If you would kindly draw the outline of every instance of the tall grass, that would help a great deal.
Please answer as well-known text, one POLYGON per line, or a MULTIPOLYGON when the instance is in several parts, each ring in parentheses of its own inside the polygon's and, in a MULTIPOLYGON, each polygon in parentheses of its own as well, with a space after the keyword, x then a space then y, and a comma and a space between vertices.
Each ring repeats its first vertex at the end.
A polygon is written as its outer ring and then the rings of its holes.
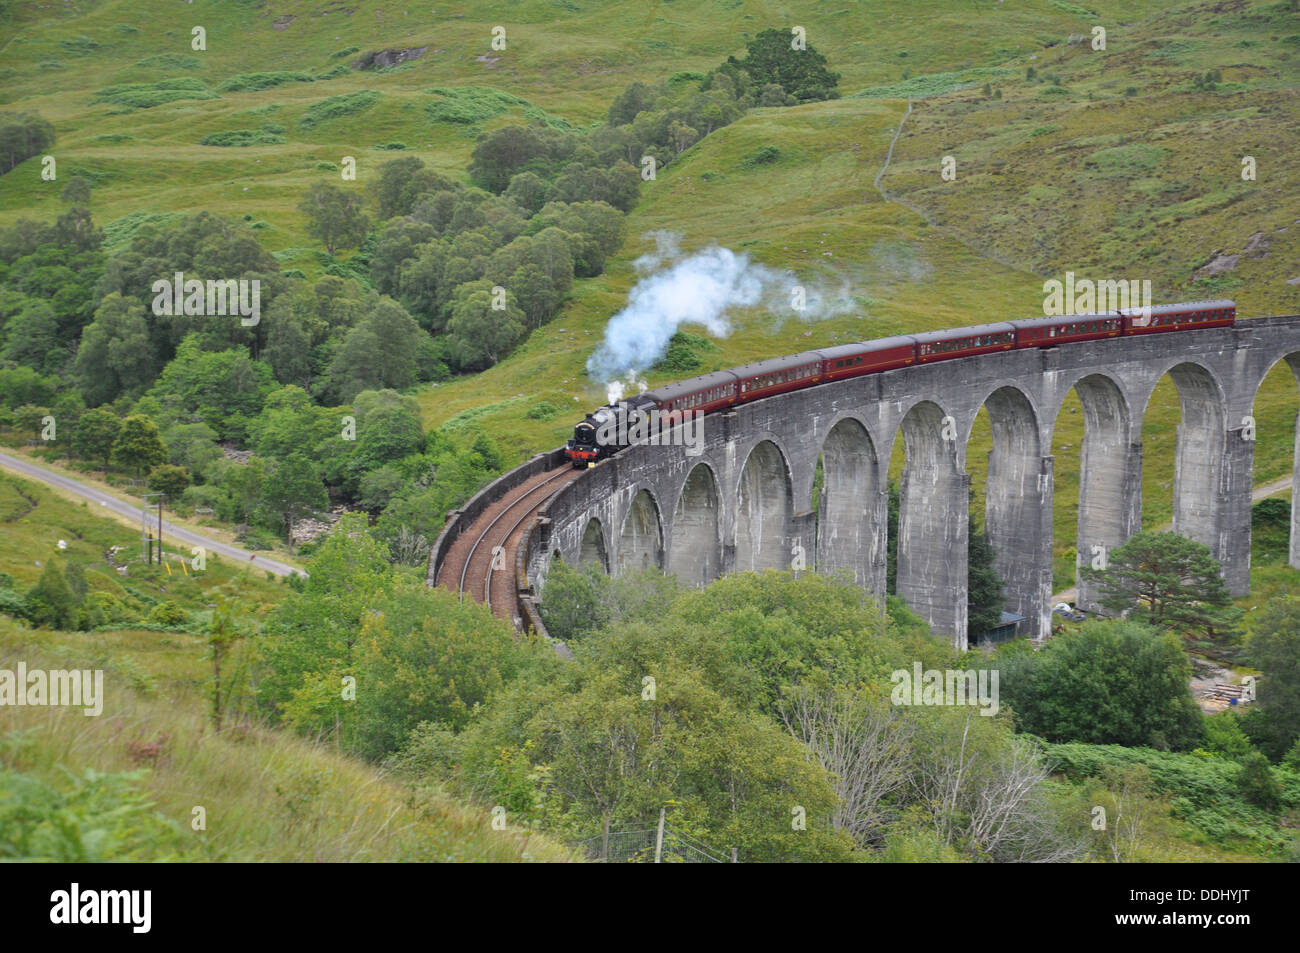
MULTIPOLYGON (((134 785, 185 838, 158 844, 165 859, 181 851, 181 858, 230 861, 352 862, 357 861, 561 861, 574 859, 568 850, 545 838, 522 830, 494 831, 486 811, 464 806, 437 789, 410 790, 365 762, 339 754, 330 747, 246 721, 215 732, 206 715, 201 692, 174 684, 164 697, 144 698, 111 672, 106 675, 103 715, 89 718, 78 708, 8 707, 0 738, 0 765, 10 789, 19 775, 37 780, 64 794, 76 786, 67 773, 144 771, 134 785), (194 830, 199 817, 206 829, 194 830)), ((14 669, 20 659, 30 668, 56 669, 82 667, 75 658, 51 650, 60 643, 75 646, 78 635, 30 632, 0 620, 0 668, 14 669)))

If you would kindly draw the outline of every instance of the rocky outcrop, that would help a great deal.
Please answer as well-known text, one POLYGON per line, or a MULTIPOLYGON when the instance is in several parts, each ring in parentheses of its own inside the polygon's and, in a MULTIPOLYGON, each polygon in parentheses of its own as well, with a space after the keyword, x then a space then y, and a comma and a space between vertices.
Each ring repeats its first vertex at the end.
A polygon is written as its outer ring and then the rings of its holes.
POLYGON ((352 68, 359 70, 374 70, 393 66, 422 56, 428 49, 428 45, 419 47, 402 49, 390 49, 374 52, 368 52, 352 62, 352 68))

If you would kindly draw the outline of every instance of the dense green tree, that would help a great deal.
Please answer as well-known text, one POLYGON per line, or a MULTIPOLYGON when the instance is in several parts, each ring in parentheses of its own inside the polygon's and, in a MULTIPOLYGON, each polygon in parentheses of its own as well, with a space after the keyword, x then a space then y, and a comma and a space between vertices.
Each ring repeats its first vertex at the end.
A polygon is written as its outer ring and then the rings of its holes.
MULTIPOLYGON (((394 576, 384 547, 369 534, 365 514, 346 514, 318 545, 307 564, 308 578, 276 607, 268 619, 260 647, 263 663, 257 699, 272 715, 281 716, 309 673, 353 673, 356 661, 354 649, 359 640, 363 621, 393 584, 394 576)), ((336 679, 329 687, 336 698, 342 686, 336 679)))
POLYGON ((86 325, 92 320, 99 298, 95 290, 103 269, 103 255, 96 250, 79 251, 74 247, 58 244, 58 235, 52 235, 50 243, 15 261, 9 276, 9 282, 27 297, 41 302, 52 311, 56 319, 58 342, 70 351, 74 347, 86 325))
POLYGON ((18 367, 14 368, 0 368, 0 404, 13 407, 28 403, 45 404, 51 401, 59 390, 61 382, 56 376, 45 377, 29 367, 18 367))
POLYGON ((277 518, 288 542, 292 543, 292 531, 294 522, 325 509, 328 504, 327 494, 317 464, 304 454, 296 452, 269 468, 260 495, 263 503, 277 518))
POLYGON ((1207 750, 1233 760, 1242 760, 1254 750, 1248 737, 1240 726, 1238 715, 1230 709, 1205 719, 1205 738, 1203 747, 1207 750))
POLYGON ((0 113, 0 174, 7 173, 24 161, 47 150, 55 141, 55 131, 53 125, 34 112, 0 113))
POLYGON ((385 298, 345 337, 330 366, 330 379, 335 392, 342 401, 349 401, 362 390, 387 388, 403 390, 416 382, 416 355, 424 333, 407 312, 396 302, 385 298))
POLYGON ((574 569, 558 559, 553 561, 546 578, 546 596, 541 605, 542 616, 549 633, 555 638, 565 641, 577 640, 603 628, 610 620, 612 613, 611 608, 607 603, 608 579, 602 567, 594 563, 574 569))
POLYGON ((60 194, 61 201, 72 205, 85 206, 89 200, 93 184, 91 180, 81 175, 71 177, 60 194))
POLYGON ((384 465, 363 474, 359 482, 358 501, 361 506, 373 513, 377 513, 385 508, 394 496, 398 495, 406 486, 406 480, 398 469, 391 465, 384 465))
POLYGON ((505 197, 516 204, 520 209, 529 214, 536 213, 547 201, 552 188, 547 181, 533 171, 525 171, 513 175, 504 193, 505 197))
POLYGON ((1266 757, 1258 752, 1252 752, 1244 758, 1238 777, 1238 786, 1243 796, 1249 801, 1267 811, 1276 811, 1281 805, 1283 792, 1266 757))
POLYGON ((381 220, 409 214, 420 196, 445 191, 454 191, 460 187, 452 180, 424 167, 424 162, 417 157, 409 156, 386 162, 380 168, 378 177, 371 187, 371 192, 377 203, 381 220))
POLYGON ((112 449, 111 457, 114 463, 134 472, 139 476, 167 461, 167 450, 162 442, 157 425, 148 416, 141 414, 131 414, 124 419, 112 449))
POLYGON ((624 217, 617 208, 603 201, 578 201, 570 203, 550 202, 529 222, 529 232, 536 233, 553 226, 574 237, 570 244, 574 260, 574 274, 587 277, 598 275, 603 271, 606 258, 617 251, 623 240, 624 217))
POLYGON ((70 627, 74 622, 78 603, 59 565, 53 560, 48 560, 37 582, 27 593, 25 599, 27 610, 33 621, 39 624, 61 629, 70 627))
POLYGON ((102 232, 94 227, 90 211, 81 207, 73 207, 57 218, 55 228, 56 238, 60 243, 77 251, 83 252, 99 248, 103 239, 102 232))
POLYGON ((49 408, 30 404, 18 406, 14 411, 14 422, 19 430, 31 434, 34 439, 39 439, 42 431, 44 418, 49 415, 49 408))
POLYGON ((1055 742, 1069 741, 1188 750, 1200 743, 1203 731, 1202 718, 1188 687, 1192 669, 1178 639, 1172 633, 1158 632, 1135 622, 1093 622, 1085 623, 1080 632, 1068 638, 1053 640, 1037 653, 1000 660, 1000 689, 1002 701, 1014 710, 1022 729, 1055 742))
POLYGON ((309 394, 299 387, 289 385, 272 392, 267 397, 260 414, 250 422, 248 430, 250 445, 254 452, 265 457, 283 458, 294 452, 306 452, 318 458, 320 444, 332 439, 342 440, 343 416, 350 412, 349 408, 324 408, 314 405, 309 394))
MULTIPOLYGON (((555 181, 550 193, 555 200, 572 203, 591 200, 607 204, 624 212, 631 211, 637 200, 639 193, 640 176, 636 168, 620 158, 609 168, 570 162, 555 181)), ((691 130, 694 140, 699 135, 691 130)))
POLYGON ((272 325, 263 356, 272 368, 276 379, 283 384, 293 384, 305 389, 310 388, 314 375, 310 337, 300 320, 293 314, 283 316, 272 325))
POLYGON ((507 296, 504 309, 494 309, 494 295, 490 290, 481 288, 465 293, 466 289, 461 290, 452 305, 451 316, 447 326, 452 355, 462 369, 482 370, 499 362, 524 337, 526 316, 517 304, 511 302, 507 296))
POLYGON ((180 501, 185 490, 191 483, 188 472, 182 467, 165 463, 157 466, 151 471, 147 483, 150 490, 164 493, 167 499, 173 506, 180 501))
POLYGON ((255 326, 245 326, 234 317, 215 320, 206 316, 150 315, 150 341, 156 366, 164 365, 187 334, 198 333, 207 349, 218 350, 231 347, 259 347, 263 342, 277 298, 290 282, 281 274, 279 262, 258 241, 255 233, 246 223, 233 223, 209 212, 199 212, 162 227, 147 225, 137 230, 126 248, 116 250, 105 262, 96 289, 99 297, 114 292, 124 295, 140 295, 159 279, 174 280, 175 272, 182 272, 186 280, 258 280, 262 320, 255 326))
POLYGON ((1220 573, 1220 568, 1205 545, 1170 532, 1140 532, 1110 553, 1108 569, 1098 570, 1086 565, 1080 571, 1084 578, 1099 583, 1103 606, 1128 618, 1186 636, 1200 634, 1213 639, 1222 639, 1235 635, 1235 626, 1242 613, 1231 605, 1231 597, 1220 573))
POLYGON ((403 218, 388 222, 379 236, 370 259, 371 277, 377 290, 381 293, 396 297, 400 296, 400 279, 403 264, 416 256, 421 245, 436 239, 434 227, 426 223, 403 218))
POLYGON ((631 84, 615 97, 608 111, 607 120, 610 126, 619 126, 631 123, 639 113, 653 108, 662 94, 662 90, 638 81, 631 84))
POLYGON ((57 422, 58 434, 57 439, 61 440, 63 446, 67 446, 79 423, 80 417, 86 410, 85 404, 79 392, 73 389, 67 389, 56 396, 51 406, 51 414, 57 422))
POLYGON ((6 321, 4 329, 4 346, 0 354, 3 359, 32 368, 41 373, 55 373, 68 361, 69 353, 60 345, 58 320, 52 308, 43 301, 29 300, 25 306, 6 321))
POLYGON ((101 462, 103 470, 108 469, 113 448, 121 428, 121 423, 117 415, 106 409, 94 408, 82 414, 73 435, 72 446, 75 453, 84 459, 101 462))
POLYGON ((839 74, 827 69, 825 57, 809 43, 804 50, 793 49, 794 38, 789 30, 768 29, 759 32, 747 45, 747 55, 741 60, 729 56, 726 63, 733 70, 744 70, 754 85, 761 86, 768 83, 777 83, 787 93, 800 102, 839 98, 838 84, 839 74))
POLYGON ((532 161, 560 158, 565 151, 564 134, 551 133, 540 125, 506 125, 480 135, 472 154, 469 170, 472 179, 488 191, 499 193, 505 190, 513 176, 532 161))
POLYGON ((529 330, 536 329, 553 317, 560 304, 561 297, 552 280, 536 265, 528 263, 515 270, 506 280, 504 286, 513 297, 524 317, 524 327, 529 330))
POLYGON ((1001 616, 1006 604, 1005 584, 995 568, 995 552, 986 531, 973 513, 969 525, 968 551, 967 555, 968 569, 967 599, 968 603, 968 623, 967 634, 969 644, 974 645, 987 633, 1001 623, 1001 616))
POLYGON ((261 505, 264 488, 267 484, 268 464, 265 459, 254 456, 245 464, 233 464, 225 470, 220 481, 231 493, 239 519, 245 524, 251 523, 254 513, 261 505))
POLYGON ((174 424, 163 433, 163 440, 168 448, 170 462, 198 476, 205 476, 218 461, 224 459, 221 449, 217 444, 217 432, 204 423, 174 424))
POLYGON ((322 183, 316 183, 299 207, 308 217, 307 233, 321 240, 329 254, 333 255, 336 250, 356 247, 364 239, 369 227, 369 221, 362 210, 362 202, 358 195, 342 188, 322 183))
POLYGON ((356 422, 356 438, 353 453, 353 465, 357 471, 369 471, 386 463, 420 452, 424 443, 424 435, 418 402, 413 398, 403 396, 392 390, 362 391, 355 398, 353 405, 356 422))
POLYGON ((0 229, 0 261, 11 263, 22 257, 33 254, 37 249, 54 241, 55 237, 53 228, 46 224, 20 217, 11 227, 0 229))
POLYGON ((1263 673, 1257 690, 1258 720, 1261 724, 1256 742, 1268 757, 1277 762, 1300 738, 1300 600, 1290 596, 1273 598, 1254 621, 1253 630, 1247 645, 1249 658, 1263 673))
POLYGON ((436 333, 445 327, 446 320, 444 308, 451 298, 451 293, 455 288, 454 281, 444 279, 451 254, 451 246, 446 242, 434 241, 418 246, 416 256, 402 262, 399 274, 400 301, 427 331, 436 333))
POLYGON ((267 363, 253 360, 244 348, 207 351, 202 349, 198 339, 192 335, 184 340, 149 393, 175 416, 198 417, 215 431, 221 439, 242 439, 244 424, 240 422, 259 413, 266 395, 275 389, 274 373, 267 363))
POLYGON ((421 587, 399 587, 384 601, 392 603, 401 591, 418 605, 421 612, 381 612, 363 621, 357 660, 358 683, 368 686, 358 705, 356 748, 366 755, 378 758, 396 751, 420 722, 435 722, 459 729, 469 723, 474 707, 485 703, 529 664, 536 647, 518 641, 512 629, 473 602, 462 603, 453 592, 421 587))
POLYGON ((93 322, 83 331, 75 365, 87 403, 92 406, 109 402, 123 394, 137 394, 143 392, 153 381, 156 371, 143 304, 138 299, 113 293, 105 297, 96 311, 93 322))

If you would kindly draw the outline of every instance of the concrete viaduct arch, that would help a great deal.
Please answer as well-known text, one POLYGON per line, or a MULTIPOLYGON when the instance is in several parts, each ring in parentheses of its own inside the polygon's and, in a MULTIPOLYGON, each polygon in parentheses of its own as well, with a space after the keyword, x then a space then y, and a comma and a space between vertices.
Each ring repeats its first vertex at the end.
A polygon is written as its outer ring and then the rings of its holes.
MULTIPOLYGON (((966 470, 967 441, 979 409, 987 408, 993 432, 985 519, 1007 587, 1008 606, 1026 616, 1033 635, 1050 629, 1053 477, 1052 436, 1063 402, 1073 390, 1084 413, 1077 548, 1081 563, 1124 542, 1141 526, 1142 418, 1156 384, 1168 373, 1177 387, 1182 410, 1177 451, 1174 529, 1209 545, 1234 595, 1248 591, 1253 447, 1248 422, 1261 381, 1277 360, 1286 360, 1300 383, 1300 315, 1239 321, 1236 327, 1128 337, 1051 348, 1018 350, 896 370, 768 398, 705 419, 703 447, 692 457, 683 446, 634 446, 583 474, 544 507, 525 556, 528 580, 542 580, 555 551, 571 564, 596 558, 615 573, 639 565, 659 565, 697 586, 730 571, 788 567, 801 546, 810 569, 849 571, 858 583, 879 594, 886 588, 886 468, 896 440, 905 446, 898 540, 898 593, 939 632, 965 645, 969 474, 966 470), (824 480, 816 512, 811 507, 818 459, 824 480)), ((1291 564, 1300 569, 1300 507, 1293 506, 1291 564)), ((1079 602, 1095 609, 1096 594, 1084 585, 1079 602)))

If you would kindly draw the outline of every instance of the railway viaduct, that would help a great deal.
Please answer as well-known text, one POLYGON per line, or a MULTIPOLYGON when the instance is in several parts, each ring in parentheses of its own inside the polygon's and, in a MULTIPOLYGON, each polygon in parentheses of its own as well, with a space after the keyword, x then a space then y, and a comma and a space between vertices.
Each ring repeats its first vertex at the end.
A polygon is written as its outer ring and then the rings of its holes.
MULTIPOLYGON (((1300 381, 1300 319, 1299 315, 1239 321, 1235 327, 1125 337, 1052 348, 1019 350, 906 368, 775 396, 705 418, 703 449, 692 457, 683 446, 634 446, 582 474, 540 508, 518 557, 521 614, 532 618, 554 558, 573 564, 595 561, 610 573, 657 566, 697 585, 732 571, 797 568, 850 572, 857 583, 878 594, 886 589, 888 463, 897 440, 905 445, 898 532, 897 592, 938 632, 964 647, 967 618, 968 440, 978 411, 987 407, 993 436, 988 473, 986 523, 1011 608, 1026 617, 1035 637, 1050 631, 1054 470, 1052 434, 1062 403, 1073 389, 1081 399, 1086 429, 1081 454, 1077 547, 1081 564, 1121 544, 1140 529, 1143 416, 1154 387, 1168 373, 1182 402, 1174 486, 1174 531, 1209 545, 1234 595, 1249 591, 1254 398, 1267 371, 1284 359, 1300 381), (823 487, 816 510, 811 506, 818 457, 823 465, 823 487)), ((1290 563, 1300 569, 1300 507, 1292 507, 1290 563)), ((1097 593, 1084 583, 1078 602, 1095 611, 1097 593)))

